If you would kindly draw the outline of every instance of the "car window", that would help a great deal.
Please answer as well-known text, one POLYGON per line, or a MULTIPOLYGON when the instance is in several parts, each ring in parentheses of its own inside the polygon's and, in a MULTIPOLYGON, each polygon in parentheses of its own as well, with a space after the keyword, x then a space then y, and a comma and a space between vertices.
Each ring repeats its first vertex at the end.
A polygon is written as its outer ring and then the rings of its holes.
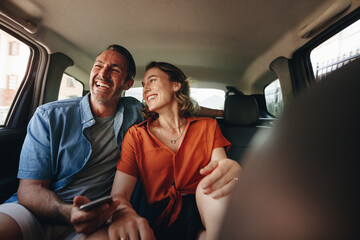
POLYGON ((0 125, 4 125, 7 116, 11 105, 18 90, 23 80, 29 63, 30 55, 30 47, 16 38, 11 35, 0 29, 0 125))
POLYGON ((83 95, 83 91, 84 87, 82 83, 73 77, 65 73, 64 72, 62 79, 59 92, 58 99, 59 100, 77 97, 81 97, 83 95))
MULTIPOLYGON (((199 105, 204 107, 223 110, 224 109, 225 93, 224 91, 219 89, 205 88, 190 88, 190 94, 193 99, 197 101, 199 105)), ((131 96, 136 98, 140 101, 142 101, 143 100, 142 95, 142 87, 134 87, 132 88, 131 88, 125 92, 125 96, 131 96)))
POLYGON ((275 80, 265 87, 264 91, 265 95, 266 106, 269 113, 276 117, 280 116, 283 110, 283 100, 282 96, 281 87, 279 79, 275 80))
POLYGON ((225 93, 224 91, 219 89, 203 88, 191 88, 190 91, 191 97, 197 101, 199 105, 204 107, 223 110, 224 108, 225 97, 225 93))
POLYGON ((133 87, 129 89, 130 90, 125 91, 125 96, 130 96, 135 98, 141 102, 143 101, 142 94, 142 89, 144 88, 140 87, 133 87))
POLYGON ((345 65, 351 61, 355 59, 360 57, 360 19, 329 39, 311 51, 310 57, 315 79, 318 81, 345 65))

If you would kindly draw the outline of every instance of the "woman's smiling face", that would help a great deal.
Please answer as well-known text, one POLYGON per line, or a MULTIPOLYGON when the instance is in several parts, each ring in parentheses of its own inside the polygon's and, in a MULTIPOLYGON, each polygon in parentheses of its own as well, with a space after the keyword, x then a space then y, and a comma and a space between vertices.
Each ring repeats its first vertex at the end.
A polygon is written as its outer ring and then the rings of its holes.
POLYGON ((142 82, 143 88, 143 97, 150 111, 158 112, 159 109, 165 106, 169 106, 178 102, 174 99, 174 95, 180 88, 180 83, 176 82, 171 82, 167 74, 158 68, 155 67, 150 69, 146 72, 142 82))

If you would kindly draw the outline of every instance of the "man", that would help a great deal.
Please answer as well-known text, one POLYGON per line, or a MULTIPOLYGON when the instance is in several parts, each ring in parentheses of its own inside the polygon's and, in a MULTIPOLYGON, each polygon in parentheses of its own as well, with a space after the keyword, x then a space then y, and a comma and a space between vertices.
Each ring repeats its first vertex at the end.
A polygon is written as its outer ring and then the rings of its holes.
MULTIPOLYGON (((79 210, 79 206, 94 199, 110 194, 113 179, 115 172, 115 165, 120 155, 120 148, 124 134, 131 125, 144 121, 141 112, 142 104, 133 98, 121 97, 123 90, 127 90, 133 85, 135 73, 135 64, 130 52, 121 46, 111 45, 96 58, 90 76, 90 93, 86 97, 53 102, 39 107, 30 122, 21 154, 18 175, 20 182, 17 197, 20 204, 13 203, 0 206, 0 232, 4 239, 75 239, 81 237, 81 233, 88 234, 94 231, 112 215, 119 202, 115 201, 111 204, 106 204, 87 212, 79 210)), ((237 174, 240 168, 234 161, 224 160, 209 165, 201 171, 209 175, 204 185, 204 192, 220 197, 229 193, 232 178, 237 174)))

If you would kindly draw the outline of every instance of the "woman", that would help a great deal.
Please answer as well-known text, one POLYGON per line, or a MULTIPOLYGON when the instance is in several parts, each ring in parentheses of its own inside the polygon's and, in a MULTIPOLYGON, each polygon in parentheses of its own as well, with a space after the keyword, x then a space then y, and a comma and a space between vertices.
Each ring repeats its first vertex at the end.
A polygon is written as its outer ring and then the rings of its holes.
POLYGON ((130 128, 123 141, 122 146, 121 157, 117 165, 117 172, 113 184, 112 195, 122 199, 118 212, 114 215, 113 222, 109 229, 109 237, 118 236, 122 239, 139 239, 154 239, 149 225, 144 220, 136 215, 130 205, 129 200, 139 176, 146 193, 147 199, 153 211, 154 222, 153 227, 157 239, 215 239, 221 223, 223 213, 229 196, 216 199, 204 194, 198 185, 203 177, 198 171, 210 162, 226 158, 225 150, 231 145, 222 135, 216 120, 208 118, 198 118, 192 117, 197 110, 197 104, 190 99, 189 81, 183 72, 175 66, 165 62, 152 62, 146 66, 146 71, 143 81, 143 98, 146 104, 144 111, 145 116, 148 117, 146 121, 130 128))

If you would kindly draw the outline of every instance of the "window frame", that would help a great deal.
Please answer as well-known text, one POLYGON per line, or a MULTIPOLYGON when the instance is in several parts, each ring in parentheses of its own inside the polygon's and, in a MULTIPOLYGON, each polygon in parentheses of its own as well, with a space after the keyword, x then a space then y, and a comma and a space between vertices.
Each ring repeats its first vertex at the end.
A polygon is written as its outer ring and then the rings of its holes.
POLYGON ((355 22, 360 19, 360 8, 357 8, 352 12, 327 28, 312 39, 306 44, 295 52, 292 57, 289 61, 289 67, 292 81, 294 96, 300 93, 304 90, 309 88, 314 84, 316 84, 316 80, 314 74, 310 57, 312 50, 347 27, 355 22))
POLYGON ((3 31, 17 39, 28 46, 30 50, 29 58, 25 73, 23 79, 18 80, 19 85, 15 95, 13 99, 3 125, 0 125, 0 129, 5 128, 22 128, 26 127, 31 116, 33 112, 34 105, 38 105, 34 96, 35 81, 37 77, 38 70, 40 62, 41 50, 42 47, 30 40, 25 36, 18 32, 10 26, 1 22, 0 26, 0 30, 3 31))

